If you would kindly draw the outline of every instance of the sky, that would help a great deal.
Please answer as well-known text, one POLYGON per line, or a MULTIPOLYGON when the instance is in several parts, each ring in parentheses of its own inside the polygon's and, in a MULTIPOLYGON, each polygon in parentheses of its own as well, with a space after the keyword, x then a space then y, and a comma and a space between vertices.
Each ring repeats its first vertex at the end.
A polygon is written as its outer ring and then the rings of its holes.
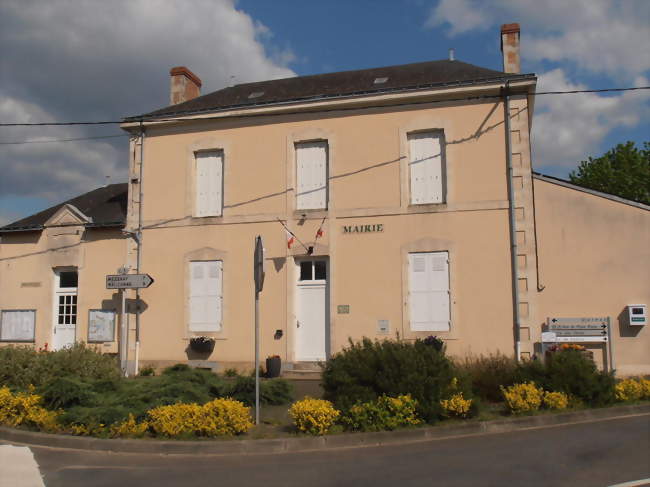
MULTIPOLYGON (((448 58, 448 49, 453 48, 457 60, 501 71, 500 24, 517 22, 521 25, 522 72, 537 73, 539 92, 650 85, 650 1, 644 0, 125 0, 1 0, 0 5, 0 123, 118 120, 169 105, 169 68, 185 64, 203 80, 203 94, 237 83, 448 58)), ((0 224, 6 224, 108 183, 127 181, 128 140, 116 125, 94 127, 0 127, 0 224), (52 139, 76 139, 89 137, 106 137, 64 142, 46 142, 52 139)), ((599 156, 618 143, 633 139, 639 146, 650 137, 650 89, 617 93, 541 96, 536 99, 532 138, 532 156, 535 170, 564 178, 585 158, 599 156)))

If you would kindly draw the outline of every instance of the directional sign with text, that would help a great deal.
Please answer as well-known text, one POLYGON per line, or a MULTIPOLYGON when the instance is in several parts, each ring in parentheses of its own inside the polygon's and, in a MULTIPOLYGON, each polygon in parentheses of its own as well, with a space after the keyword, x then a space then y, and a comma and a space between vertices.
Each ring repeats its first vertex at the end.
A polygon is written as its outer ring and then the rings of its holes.
POLYGON ((568 330, 565 329, 561 330, 553 330, 557 336, 607 336, 607 331, 599 329, 595 330, 584 329, 572 330, 568 330))
POLYGON ((607 325, 608 321, 608 317, 589 317, 567 318, 561 318, 553 317, 548 319, 549 326, 564 326, 570 328, 579 328, 589 326, 607 325))
POLYGON ((155 281, 149 274, 127 274, 123 275, 106 275, 106 289, 128 289, 147 288, 155 281))

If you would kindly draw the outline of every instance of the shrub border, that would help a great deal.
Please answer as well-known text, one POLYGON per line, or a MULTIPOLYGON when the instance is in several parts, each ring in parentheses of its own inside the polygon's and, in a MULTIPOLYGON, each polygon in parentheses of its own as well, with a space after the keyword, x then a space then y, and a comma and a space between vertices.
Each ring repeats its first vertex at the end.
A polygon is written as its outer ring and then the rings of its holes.
POLYGON ((120 439, 104 439, 33 432, 5 427, 0 427, 0 440, 31 446, 37 446, 79 450, 104 451, 118 453, 134 453, 196 455, 228 455, 285 453, 331 449, 381 446, 447 439, 457 437, 502 433, 574 423, 587 422, 650 414, 650 404, 641 404, 590 409, 573 412, 530 416, 496 420, 391 431, 367 433, 352 433, 315 437, 290 437, 271 439, 233 439, 194 441, 172 441, 149 439, 136 440, 120 439))

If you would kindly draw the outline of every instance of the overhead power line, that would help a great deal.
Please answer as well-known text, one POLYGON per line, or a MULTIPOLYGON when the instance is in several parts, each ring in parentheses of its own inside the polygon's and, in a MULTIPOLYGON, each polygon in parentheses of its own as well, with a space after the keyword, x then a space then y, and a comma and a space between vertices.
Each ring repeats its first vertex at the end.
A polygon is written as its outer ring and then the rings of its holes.
POLYGON ((0 145, 13 145, 34 144, 53 143, 68 142, 90 140, 103 139, 123 137, 128 137, 130 134, 118 134, 116 135, 86 137, 59 139, 32 140, 16 141, 4 142, 0 142, 0 145))
MULTIPOLYGON (((221 117, 213 117, 197 116, 195 112, 193 115, 162 118, 154 117, 129 118, 128 120, 110 121, 58 122, 14 123, 0 123, 0 127, 23 127, 46 126, 72 126, 95 125, 103 125, 144 122, 170 122, 174 121, 181 122, 201 120, 205 121, 221 117)), ((557 95, 614 92, 622 92, 642 90, 649 90, 650 86, 642 86, 638 87, 611 88, 599 89, 536 92, 528 94, 528 96, 557 95)), ((503 95, 479 95, 474 96, 418 102, 411 102, 389 105, 392 106, 402 106, 422 104, 445 103, 460 101, 471 101, 485 99, 500 99, 503 95)), ((358 110, 358 107, 337 107, 337 108, 318 110, 321 112, 358 110)), ((228 109, 258 108, 273 105, 270 104, 266 105, 251 105, 232 107, 228 109)), ((269 114, 240 114, 239 117, 266 116, 269 114)), ((318 101, 325 101, 328 99, 319 99, 318 101)), ((292 114, 286 112, 282 114, 292 114)))

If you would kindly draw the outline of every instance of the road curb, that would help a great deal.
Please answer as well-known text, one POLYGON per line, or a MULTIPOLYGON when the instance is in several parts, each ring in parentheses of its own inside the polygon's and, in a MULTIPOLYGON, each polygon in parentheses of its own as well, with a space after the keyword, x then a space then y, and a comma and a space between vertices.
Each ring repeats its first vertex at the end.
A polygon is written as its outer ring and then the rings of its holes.
POLYGON ((410 429, 387 432, 367 433, 351 433, 318 437, 292 437, 272 439, 244 440, 234 439, 191 441, 106 439, 51 434, 0 427, 0 440, 32 446, 40 446, 53 448, 98 451, 120 453, 202 455, 228 455, 284 453, 346 448, 367 447, 445 439, 457 437, 510 432, 514 431, 580 422, 609 419, 650 413, 650 404, 642 404, 596 409, 590 409, 574 412, 533 416, 410 429))

